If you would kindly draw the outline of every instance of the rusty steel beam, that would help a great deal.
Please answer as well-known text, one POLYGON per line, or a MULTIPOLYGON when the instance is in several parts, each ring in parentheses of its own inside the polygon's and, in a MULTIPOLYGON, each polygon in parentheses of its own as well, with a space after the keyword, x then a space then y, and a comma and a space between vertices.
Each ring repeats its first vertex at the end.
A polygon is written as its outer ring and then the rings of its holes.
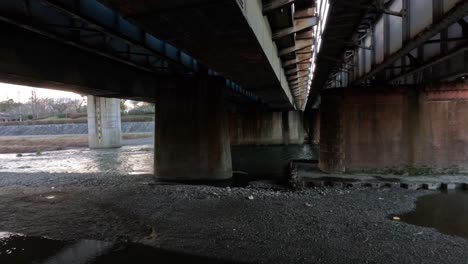
POLYGON ((421 66, 404 73, 397 76, 391 79, 390 82, 392 82, 402 78, 416 73, 440 63, 446 60, 463 52, 468 51, 468 45, 465 45, 451 52, 436 57, 431 60, 426 62, 422 65, 421 66))
POLYGON ((297 51, 300 50, 310 47, 312 47, 314 43, 313 39, 306 39, 304 40, 297 40, 294 46, 293 46, 280 50, 279 55, 280 57, 297 51))
POLYGON ((272 40, 277 40, 281 38, 297 32, 314 26, 317 25, 317 17, 312 17, 308 18, 296 19, 293 22, 293 26, 285 29, 279 30, 273 33, 272 40))
POLYGON ((459 21, 465 17, 468 13, 468 1, 462 1, 453 8, 447 13, 446 13, 442 19, 435 23, 431 26, 424 30, 411 40, 410 40, 399 50, 391 55, 387 56, 383 62, 373 68, 370 72, 363 76, 358 80, 355 81, 354 84, 358 84, 369 79, 375 75, 383 71, 389 66, 413 50, 424 44, 425 42, 429 40, 434 36, 445 29, 449 26, 459 21))
POLYGON ((271 1, 263 5, 263 13, 265 14, 272 11, 282 7, 286 5, 294 3, 294 0, 271 0, 271 1))

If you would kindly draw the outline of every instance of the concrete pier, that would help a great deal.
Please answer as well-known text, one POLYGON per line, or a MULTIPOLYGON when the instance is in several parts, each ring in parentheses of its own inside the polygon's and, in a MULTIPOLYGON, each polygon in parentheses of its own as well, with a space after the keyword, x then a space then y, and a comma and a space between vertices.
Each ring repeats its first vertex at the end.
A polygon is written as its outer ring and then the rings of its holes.
POLYGON ((87 113, 88 115, 88 140, 90 148, 112 148, 121 147, 121 122, 120 103, 120 99, 99 97, 90 95, 88 95, 87 113))
POLYGON ((273 145, 304 144, 304 138, 303 113, 299 111, 287 111, 283 112, 263 111, 254 109, 251 109, 236 113, 229 114, 230 134, 231 144, 235 146, 244 145, 273 145))
POLYGON ((227 117, 224 107, 224 94, 225 80, 215 77, 186 77, 167 87, 159 89, 156 105, 155 175, 158 180, 220 180, 232 178, 232 166, 227 117))
POLYGON ((468 84, 443 84, 427 86, 391 88, 373 87, 369 89, 350 88, 330 90, 322 94, 320 146, 320 168, 327 172, 354 172, 358 171, 379 172, 395 172, 400 171, 412 174, 451 173, 464 171, 468 170, 468 139, 466 131, 468 124, 468 84))

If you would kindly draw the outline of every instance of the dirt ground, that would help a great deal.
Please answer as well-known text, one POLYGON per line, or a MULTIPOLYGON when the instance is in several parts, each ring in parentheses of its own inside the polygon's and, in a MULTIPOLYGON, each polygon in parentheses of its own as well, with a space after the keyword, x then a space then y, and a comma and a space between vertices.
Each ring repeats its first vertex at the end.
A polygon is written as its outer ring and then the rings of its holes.
POLYGON ((175 185, 155 185, 150 175, 124 176, 108 174, 26 174, 0 173, 0 230, 65 240, 76 239, 92 239, 114 241, 130 241, 148 244, 159 248, 209 257, 220 257, 228 260, 252 263, 457 263, 468 263, 468 240, 443 234, 433 229, 414 226, 389 219, 388 215, 411 211, 418 196, 432 193, 429 191, 412 191, 401 189, 319 189, 297 192, 291 192, 279 187, 269 188, 259 185, 243 188, 224 188, 205 186, 175 185))
MULTIPOLYGON (((88 140, 87 135, 60 135, 58 136, 34 136, 0 137, 0 154, 19 153, 32 153, 68 149, 86 147, 88 147, 88 140)), ((152 137, 152 134, 140 133, 134 133, 130 134, 123 134, 121 138, 125 141, 132 141, 152 137)))

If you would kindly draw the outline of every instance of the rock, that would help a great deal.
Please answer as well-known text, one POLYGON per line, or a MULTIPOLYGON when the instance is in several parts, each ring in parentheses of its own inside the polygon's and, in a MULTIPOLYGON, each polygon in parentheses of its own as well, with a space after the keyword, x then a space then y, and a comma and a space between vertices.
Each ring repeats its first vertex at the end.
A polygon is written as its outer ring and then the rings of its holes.
POLYGON ((446 190, 453 190, 457 189, 457 184, 453 183, 443 183, 442 186, 443 189, 446 190))
POLYGON ((420 184, 419 183, 409 182, 404 182, 400 184, 401 188, 407 189, 410 190, 418 190, 420 188, 420 184))

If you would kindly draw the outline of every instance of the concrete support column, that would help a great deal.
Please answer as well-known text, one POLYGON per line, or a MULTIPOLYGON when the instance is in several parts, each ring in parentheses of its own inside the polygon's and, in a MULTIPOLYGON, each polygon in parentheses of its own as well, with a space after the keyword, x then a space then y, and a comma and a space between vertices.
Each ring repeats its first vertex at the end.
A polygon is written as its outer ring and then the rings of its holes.
POLYGON ((223 79, 214 77, 192 77, 190 78, 182 78, 170 87, 158 88, 156 107, 155 174, 156 178, 160 180, 220 180, 232 178, 232 166, 227 117, 225 113, 223 95, 225 83, 223 79))
POLYGON ((121 124, 120 103, 120 99, 99 97, 90 95, 88 97, 87 109, 88 121, 88 140, 90 148, 110 148, 121 147, 121 124))
POLYGON ((344 159, 345 155, 344 142, 343 119, 343 114, 341 110, 342 104, 342 95, 340 90, 330 90, 323 93, 321 97, 320 115, 321 119, 320 130, 320 147, 319 168, 323 171, 331 173, 343 173, 345 169, 344 159))
POLYGON ((369 172, 422 174, 463 172, 468 170, 468 133, 466 129, 468 125, 468 84, 443 83, 425 86, 350 88, 324 91, 322 95, 321 111, 320 168, 327 172, 369 172))
POLYGON ((287 122, 283 122, 287 124, 287 127, 283 127, 283 129, 288 131, 286 136, 284 138, 284 143, 287 144, 303 144, 304 142, 304 129, 303 116, 303 112, 299 111, 290 111, 288 112, 287 113, 287 122))
POLYGON ((320 113, 318 110, 314 110, 312 113, 312 117, 310 121, 310 131, 309 137, 312 144, 318 145, 320 142, 320 113))
POLYGON ((299 111, 293 111, 277 112, 249 109, 249 110, 229 115, 230 127, 230 136, 232 145, 277 145, 300 144, 304 144, 304 134, 303 113, 299 111))

